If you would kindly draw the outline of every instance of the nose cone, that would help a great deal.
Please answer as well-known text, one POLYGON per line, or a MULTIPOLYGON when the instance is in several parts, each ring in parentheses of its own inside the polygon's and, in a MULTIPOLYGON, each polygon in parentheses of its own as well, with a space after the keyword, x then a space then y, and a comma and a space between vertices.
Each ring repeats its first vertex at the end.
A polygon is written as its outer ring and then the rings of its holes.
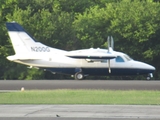
POLYGON ((137 66, 138 64, 137 68, 141 69, 141 73, 143 71, 145 73, 152 73, 156 70, 154 66, 141 62, 138 62, 137 60, 137 66))
POLYGON ((148 64, 147 63, 146 69, 147 69, 152 72, 149 73, 152 73, 156 70, 155 67, 148 64))

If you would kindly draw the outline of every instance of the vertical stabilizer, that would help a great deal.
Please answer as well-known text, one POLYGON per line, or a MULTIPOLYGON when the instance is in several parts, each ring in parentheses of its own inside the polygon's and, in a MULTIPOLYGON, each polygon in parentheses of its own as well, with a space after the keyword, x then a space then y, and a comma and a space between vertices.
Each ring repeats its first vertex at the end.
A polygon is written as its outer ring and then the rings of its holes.
POLYGON ((35 39, 30 36, 18 23, 14 22, 8 22, 7 21, 6 26, 8 30, 8 33, 10 37, 14 50, 16 54, 24 54, 30 52, 49 52, 49 50, 50 50, 48 46, 44 45, 41 43, 35 41, 35 39))

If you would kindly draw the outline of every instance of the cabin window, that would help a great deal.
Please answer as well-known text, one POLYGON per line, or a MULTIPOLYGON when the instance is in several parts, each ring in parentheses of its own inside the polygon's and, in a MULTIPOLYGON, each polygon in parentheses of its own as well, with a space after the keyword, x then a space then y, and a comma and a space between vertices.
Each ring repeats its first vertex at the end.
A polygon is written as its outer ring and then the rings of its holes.
POLYGON ((102 63, 107 63, 107 60, 105 59, 100 60, 102 59, 87 59, 85 60, 89 63, 101 62, 102 63))
POLYGON ((101 63, 107 63, 107 60, 101 60, 101 63))
POLYGON ((93 63, 94 61, 90 59, 86 59, 87 62, 89 63, 93 63))
POLYGON ((115 60, 117 61, 115 62, 124 62, 123 58, 119 56, 117 56, 115 60))

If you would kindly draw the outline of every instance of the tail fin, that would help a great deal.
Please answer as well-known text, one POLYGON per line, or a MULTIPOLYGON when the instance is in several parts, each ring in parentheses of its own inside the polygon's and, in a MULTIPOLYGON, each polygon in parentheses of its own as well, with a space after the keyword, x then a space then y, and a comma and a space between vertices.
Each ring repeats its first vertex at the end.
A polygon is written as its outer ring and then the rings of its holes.
POLYGON ((49 52, 50 50, 51 49, 47 46, 42 44, 43 43, 36 42, 36 40, 29 35, 18 23, 14 22, 7 22, 6 25, 13 47, 16 54, 24 54, 30 52, 49 52))

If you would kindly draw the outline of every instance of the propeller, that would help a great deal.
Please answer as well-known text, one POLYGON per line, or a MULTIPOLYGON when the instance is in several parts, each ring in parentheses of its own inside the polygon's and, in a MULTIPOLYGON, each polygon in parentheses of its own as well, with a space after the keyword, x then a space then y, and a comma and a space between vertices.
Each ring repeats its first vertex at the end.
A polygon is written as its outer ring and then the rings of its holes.
MULTIPOLYGON (((107 40, 108 44, 108 53, 111 53, 113 51, 114 45, 113 37, 112 36, 108 36, 107 40)), ((111 73, 110 59, 108 59, 108 63, 109 73, 111 73)))
POLYGON ((111 45, 112 51, 114 48, 114 41, 112 35, 111 37, 111 45))
POLYGON ((114 47, 114 41, 112 36, 108 36, 107 40, 108 44, 108 52, 109 52, 113 51, 114 47))

